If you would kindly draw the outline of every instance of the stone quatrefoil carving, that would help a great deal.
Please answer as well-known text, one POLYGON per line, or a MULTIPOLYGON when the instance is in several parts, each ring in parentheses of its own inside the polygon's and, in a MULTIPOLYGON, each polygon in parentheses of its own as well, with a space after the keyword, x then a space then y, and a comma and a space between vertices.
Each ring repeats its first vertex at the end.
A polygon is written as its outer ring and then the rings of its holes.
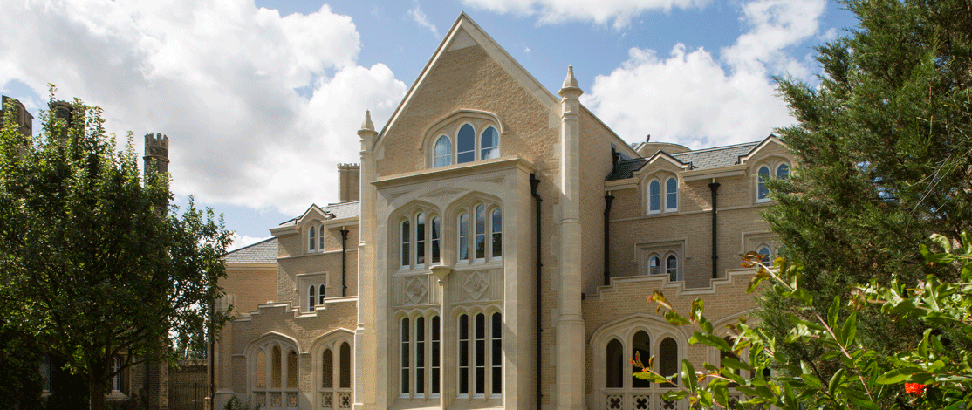
POLYGON ((423 277, 414 277, 408 279, 405 288, 405 293, 407 304, 420 304, 424 302, 428 293, 427 286, 427 280, 423 277))
POLYGON ((486 277, 486 273, 481 271, 477 271, 469 274, 462 286, 462 287, 466 292, 468 300, 481 300, 489 287, 489 282, 486 277))

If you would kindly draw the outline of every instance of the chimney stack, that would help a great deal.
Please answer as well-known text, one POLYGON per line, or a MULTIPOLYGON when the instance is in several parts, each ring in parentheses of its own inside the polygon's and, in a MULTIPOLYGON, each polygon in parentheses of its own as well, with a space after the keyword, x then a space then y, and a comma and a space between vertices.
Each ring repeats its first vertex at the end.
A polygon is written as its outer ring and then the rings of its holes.
POLYGON ((8 102, 12 102, 11 110, 13 111, 16 125, 23 136, 28 137, 32 136, 32 122, 33 118, 31 114, 26 110, 24 106, 19 100, 5 96, 2 96, 2 107, 0 107, 0 128, 3 128, 3 118, 5 118, 8 102))
POLYGON ((359 180, 360 168, 358 164, 352 164, 338 164, 339 178, 339 202, 344 203, 344 202, 359 201, 359 180))

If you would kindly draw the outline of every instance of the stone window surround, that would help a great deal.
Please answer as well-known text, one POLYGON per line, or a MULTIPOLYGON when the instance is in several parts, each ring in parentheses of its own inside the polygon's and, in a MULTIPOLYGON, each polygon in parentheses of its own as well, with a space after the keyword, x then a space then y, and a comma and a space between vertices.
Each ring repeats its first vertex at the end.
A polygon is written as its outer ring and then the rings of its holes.
MULTIPOLYGON (((314 272, 297 274, 295 278, 297 283, 298 302, 300 305, 300 311, 305 312, 313 312, 318 306, 323 304, 319 287, 324 284, 325 292, 329 287, 329 276, 327 271, 320 271, 314 272), (315 303, 312 307, 309 303, 309 296, 307 292, 312 284, 317 291, 315 299, 315 303)), ((324 299, 328 298, 325 293, 324 299)))
POLYGON ((444 262, 446 254, 450 252, 454 255, 454 268, 460 269, 464 266, 474 264, 487 264, 502 261, 502 249, 499 256, 493 256, 493 241, 494 233, 500 235, 502 247, 502 235, 505 230, 501 225, 500 230, 494 232, 493 221, 493 212, 497 210, 502 211, 502 206, 491 200, 477 198, 466 201, 461 201, 459 205, 450 206, 449 215, 455 215, 450 219, 442 216, 435 210, 427 206, 416 206, 394 220, 398 220, 395 234, 391 236, 398 245, 394 247, 395 253, 390 260, 396 261, 399 272, 422 270, 444 262), (476 237, 475 222, 475 209, 481 205, 484 210, 484 258, 475 258, 475 243, 476 237), (459 259, 459 242, 460 218, 463 213, 469 216, 467 241, 469 253, 469 259, 459 259), (425 263, 417 264, 417 217, 421 213, 425 218, 425 263), (439 235, 440 257, 439 262, 432 262, 432 222, 433 218, 440 218, 440 231, 439 235), (401 229, 406 220, 409 224, 409 236, 408 245, 409 257, 407 266, 401 263, 402 240, 401 229), (451 220, 455 225, 450 229, 446 229, 446 223, 451 220))
POLYGON ((635 244, 635 252, 636 276, 646 275, 650 275, 650 261, 652 257, 658 257, 660 262, 659 267, 659 274, 667 274, 667 260, 669 256, 675 256, 677 261, 676 270, 676 276, 677 280, 684 280, 684 266, 689 257, 686 252, 687 247, 686 245, 687 239, 682 238, 668 241, 647 242, 635 244))
POLYGON ((681 184, 678 175, 669 171, 659 171, 646 177, 643 187, 646 215, 654 215, 674 213, 678 213, 679 192, 681 184), (659 209, 655 210, 651 210, 651 196, 650 187, 653 182, 659 183, 659 209), (668 180, 675 179, 676 206, 673 208, 668 207, 668 180))
POLYGON ((505 134, 505 130, 502 123, 497 115, 491 112, 463 109, 454 112, 437 121, 426 130, 425 135, 419 149, 420 152, 424 151, 426 162, 426 168, 435 168, 435 144, 443 134, 450 140, 451 158, 449 165, 457 165, 458 140, 458 133, 462 126, 468 124, 473 127, 475 134, 475 153, 474 160, 462 163, 482 161, 481 155, 482 143, 482 135, 490 125, 496 129, 498 140, 492 158, 499 158, 501 154, 502 144, 505 134))
POLYGON ((444 334, 443 323, 441 316, 437 310, 423 309, 417 309, 397 313, 394 318, 396 343, 397 348, 393 363, 397 369, 396 377, 396 391, 399 392, 398 399, 440 399, 442 390, 444 358, 442 356, 443 351, 442 338, 444 334), (423 394, 416 393, 416 377, 417 371, 416 358, 417 352, 415 345, 417 340, 416 327, 416 318, 424 318, 424 342, 423 353, 424 359, 423 394), (432 328, 433 318, 439 318, 439 378, 440 384, 438 393, 432 393, 432 378, 433 368, 432 364, 433 350, 432 328), (401 368, 401 348, 403 341, 401 335, 402 320, 409 319, 409 366, 406 370, 401 368), (408 393, 402 393, 401 379, 402 369, 409 373, 409 384, 408 393))
POLYGON ((769 178, 774 179, 778 177, 778 170, 781 165, 786 165, 788 169, 788 175, 792 173, 792 166, 790 160, 783 157, 774 155, 764 158, 757 162, 755 166, 751 169, 752 171, 754 187, 753 192, 754 203, 763 203, 770 202, 771 198, 768 194, 764 197, 760 197, 760 188, 762 184, 760 180, 759 171, 765 167, 769 172, 769 178))

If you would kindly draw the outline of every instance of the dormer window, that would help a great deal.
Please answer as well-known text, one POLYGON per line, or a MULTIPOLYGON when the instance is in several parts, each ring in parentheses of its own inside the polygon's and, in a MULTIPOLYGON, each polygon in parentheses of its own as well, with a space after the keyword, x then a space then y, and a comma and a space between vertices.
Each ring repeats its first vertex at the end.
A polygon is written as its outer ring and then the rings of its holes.
POLYGON ((316 249, 316 245, 315 247, 317 241, 316 230, 314 226, 311 226, 308 231, 308 251, 313 253, 316 249))
POLYGON ((757 194, 756 201, 759 202, 770 201, 769 193, 770 194, 769 188, 765 183, 772 178, 783 180, 788 179, 790 174, 790 168, 788 164, 784 162, 775 166, 775 172, 772 164, 763 165, 758 168, 757 175, 757 194))
POLYGON ((649 214, 659 213, 661 206, 661 194, 660 183, 656 180, 652 180, 649 185, 649 214))
POLYGON ((677 193, 677 179, 674 177, 670 177, 666 182, 666 212, 673 212, 677 211, 678 206, 677 193))

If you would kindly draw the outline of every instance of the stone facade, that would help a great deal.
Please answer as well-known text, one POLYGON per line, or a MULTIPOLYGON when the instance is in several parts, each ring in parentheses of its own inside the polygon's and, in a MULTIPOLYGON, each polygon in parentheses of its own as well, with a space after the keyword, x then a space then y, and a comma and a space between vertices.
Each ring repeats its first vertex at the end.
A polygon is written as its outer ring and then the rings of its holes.
POLYGON ((745 291, 751 273, 738 269, 741 256, 752 249, 774 256, 778 245, 759 215, 768 203, 760 178, 787 177, 794 158, 775 136, 746 144, 695 150, 673 144, 650 142, 632 148, 578 102, 582 92, 570 68, 557 96, 544 88, 466 15, 462 13, 383 130, 377 131, 368 113, 358 133, 361 147, 358 165, 340 165, 342 202, 322 207, 313 205, 302 215, 271 229, 271 240, 227 254, 226 304, 234 305, 237 319, 222 331, 217 354, 217 405, 233 395, 250 398, 272 409, 335 409, 488 408, 599 409, 687 408, 687 403, 666 403, 660 399, 667 387, 633 381, 627 361, 636 350, 655 357, 659 372, 686 357, 697 364, 719 361, 717 352, 687 344, 689 332, 671 326, 643 300, 660 288, 676 308, 686 311, 695 297, 704 298, 707 316, 719 325, 745 315, 755 306, 745 291))

